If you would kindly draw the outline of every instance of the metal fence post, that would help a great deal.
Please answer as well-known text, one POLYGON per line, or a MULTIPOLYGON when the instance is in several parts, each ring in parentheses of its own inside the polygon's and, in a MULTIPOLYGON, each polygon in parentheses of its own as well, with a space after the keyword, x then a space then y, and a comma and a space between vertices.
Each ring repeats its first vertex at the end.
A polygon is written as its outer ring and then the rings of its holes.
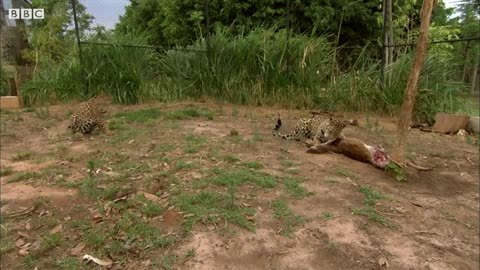
POLYGON ((287 76, 289 76, 291 62, 290 43, 291 28, 290 13, 290 0, 287 0, 287 42, 286 46, 287 58, 287 76))
POLYGON ((382 52, 381 65, 380 78, 380 82, 381 90, 384 91, 385 85, 385 69, 387 58, 386 60, 387 54, 387 45, 386 43, 388 42, 387 35, 387 8, 388 0, 384 0, 383 3, 383 20, 382 41, 382 47, 381 45, 382 52))
POLYGON ((80 78, 83 83, 85 89, 84 90, 84 94, 87 95, 88 93, 88 88, 84 79, 83 68, 83 59, 81 45, 79 30, 77 15, 76 8, 76 0, 71 0, 73 12, 73 15, 75 30, 77 42, 78 51, 79 55, 80 71, 80 78))
POLYGON ((206 37, 207 57, 208 67, 210 71, 211 69, 211 52, 210 35, 210 31, 209 12, 209 0, 204 0, 205 16, 206 37))

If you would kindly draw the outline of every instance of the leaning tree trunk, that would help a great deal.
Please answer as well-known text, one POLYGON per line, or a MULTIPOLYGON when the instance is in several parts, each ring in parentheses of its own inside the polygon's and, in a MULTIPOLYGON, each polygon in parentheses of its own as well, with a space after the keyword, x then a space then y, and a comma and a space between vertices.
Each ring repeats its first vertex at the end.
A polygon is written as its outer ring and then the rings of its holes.
POLYGON ((407 140, 407 132, 412 116, 415 100, 417 93, 417 86, 421 70, 425 61, 427 48, 428 32, 433 7, 436 3, 436 0, 424 0, 422 5, 421 14, 421 25, 416 47, 415 58, 411 68, 401 109, 397 131, 397 144, 392 152, 391 159, 403 167, 405 164, 405 151, 407 140))

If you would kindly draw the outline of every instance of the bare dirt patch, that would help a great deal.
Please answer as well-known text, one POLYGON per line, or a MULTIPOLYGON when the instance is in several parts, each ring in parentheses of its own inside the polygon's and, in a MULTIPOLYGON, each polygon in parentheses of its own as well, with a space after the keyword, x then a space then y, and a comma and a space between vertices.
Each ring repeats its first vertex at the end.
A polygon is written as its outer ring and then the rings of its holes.
MULTIPOLYGON (((112 269, 381 269, 386 260, 391 269, 479 269, 479 149, 472 139, 459 136, 445 136, 413 130, 409 132, 408 155, 418 163, 434 169, 427 173, 407 168, 407 182, 398 182, 381 170, 336 154, 308 154, 303 144, 274 138, 271 132, 275 122, 274 112, 280 112, 285 123, 284 131, 294 126, 296 119, 310 115, 306 112, 197 103, 171 105, 157 104, 110 107, 112 136, 97 134, 87 137, 66 131, 69 104, 49 108, 49 117, 41 118, 33 112, 2 113, 2 120, 10 129, 2 134, 2 188, 1 192, 3 223, 2 269, 96 269, 95 265, 83 262, 68 251, 79 245, 84 245, 80 255, 88 254, 101 259, 114 261, 112 269), (34 211, 12 217, 8 214, 29 210, 32 205, 38 206, 34 211), (119 112, 132 114, 115 116, 119 112)), ((344 113, 344 118, 357 118, 360 126, 346 128, 345 133, 371 144, 383 144, 388 151, 395 141, 395 121, 391 118, 344 113)))

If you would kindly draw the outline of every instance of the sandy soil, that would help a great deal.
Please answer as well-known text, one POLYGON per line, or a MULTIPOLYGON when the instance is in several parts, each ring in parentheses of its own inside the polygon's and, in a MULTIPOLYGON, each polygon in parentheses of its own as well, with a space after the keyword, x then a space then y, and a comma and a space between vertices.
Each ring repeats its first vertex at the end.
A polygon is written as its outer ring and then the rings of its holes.
MULTIPOLYGON (((161 269, 150 263, 163 253, 184 254, 194 249, 195 255, 188 259, 176 261, 170 269, 323 269, 422 269, 479 269, 479 148, 464 137, 440 135, 413 130, 409 132, 409 154, 416 162, 434 170, 423 171, 407 168, 408 182, 399 182, 370 165, 355 161, 337 154, 306 154, 303 144, 272 138, 271 133, 274 123, 273 113, 280 112, 285 124, 284 130, 290 129, 300 116, 309 116, 308 112, 277 110, 270 108, 251 108, 229 105, 193 104, 221 112, 212 120, 201 118, 177 121, 178 128, 168 131, 174 141, 176 132, 200 134, 213 142, 224 139, 234 128, 247 140, 259 135, 264 138, 245 148, 227 144, 225 151, 230 151, 243 160, 256 160, 264 165, 263 171, 275 175, 282 170, 281 155, 288 155, 298 176, 306 179, 301 185, 313 194, 302 198, 288 200, 290 208, 297 214, 307 218, 288 238, 279 234, 280 222, 273 215, 269 203, 279 195, 279 190, 264 191, 260 190, 240 192, 251 195, 242 202, 256 207, 255 222, 257 231, 253 232, 237 227, 232 234, 220 234, 211 226, 199 224, 194 226, 192 233, 180 239, 175 245, 143 257, 130 256, 118 269, 161 269), (394 226, 385 226, 353 213, 353 208, 364 206, 364 196, 358 191, 361 186, 368 186, 389 197, 377 202, 374 206, 376 213, 388 219, 394 226)), ((7 215, 28 210, 38 202, 38 196, 49 199, 49 209, 61 220, 75 219, 74 207, 81 204, 94 212, 95 203, 79 194, 77 188, 60 187, 50 184, 52 179, 9 181, 22 172, 40 172, 46 168, 59 167, 62 171, 62 177, 68 182, 80 181, 85 174, 87 156, 102 148, 107 137, 94 135, 90 138, 70 135, 66 130, 68 105, 50 107, 50 118, 41 119, 34 113, 2 114, 2 123, 1 162, 2 170, 8 168, 14 172, 1 178, 2 215, 7 215), (35 153, 36 160, 18 160, 18 154, 29 151, 35 153), (69 154, 80 158, 68 160, 69 154)), ((359 127, 347 127, 344 133, 374 144, 383 144, 388 151, 395 141, 395 119, 373 115, 343 114, 344 117, 359 119, 359 127)), ((41 228, 24 229, 30 217, 40 215, 42 210, 37 209, 30 213, 4 222, 8 228, 7 236, 17 241, 19 232, 28 231, 32 243, 44 233, 41 228)), ((149 136, 126 141, 124 151, 145 152, 151 144, 162 145, 163 139, 154 128, 149 136)), ((24 269, 23 256, 18 254, 18 246, 2 249, 2 269, 24 269)), ((165 211, 157 225, 164 229, 175 231, 181 227, 183 217, 175 208, 165 211)), ((153 107, 163 111, 185 108, 185 104, 169 105, 150 104, 125 107, 113 105, 111 114, 153 107)), ((202 171, 188 172, 189 179, 202 178, 202 171)), ((66 252, 62 246, 44 257, 66 252)), ((73 243, 80 235, 65 236, 73 243)), ((95 265, 82 263, 86 269, 95 269, 95 265)), ((161 183, 154 189, 153 193, 163 189, 161 183)))

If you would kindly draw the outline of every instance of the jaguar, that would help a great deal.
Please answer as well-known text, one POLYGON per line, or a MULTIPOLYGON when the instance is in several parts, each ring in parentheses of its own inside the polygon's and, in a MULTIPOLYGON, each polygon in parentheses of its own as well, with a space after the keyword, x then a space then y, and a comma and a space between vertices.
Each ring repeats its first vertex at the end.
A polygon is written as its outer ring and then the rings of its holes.
POLYGON ((86 101, 80 103, 70 116, 70 124, 68 127, 75 133, 80 132, 84 135, 91 134, 93 130, 98 127, 100 131, 106 134, 111 134, 108 130, 107 123, 105 119, 107 111, 106 108, 106 96, 95 96, 86 101))

